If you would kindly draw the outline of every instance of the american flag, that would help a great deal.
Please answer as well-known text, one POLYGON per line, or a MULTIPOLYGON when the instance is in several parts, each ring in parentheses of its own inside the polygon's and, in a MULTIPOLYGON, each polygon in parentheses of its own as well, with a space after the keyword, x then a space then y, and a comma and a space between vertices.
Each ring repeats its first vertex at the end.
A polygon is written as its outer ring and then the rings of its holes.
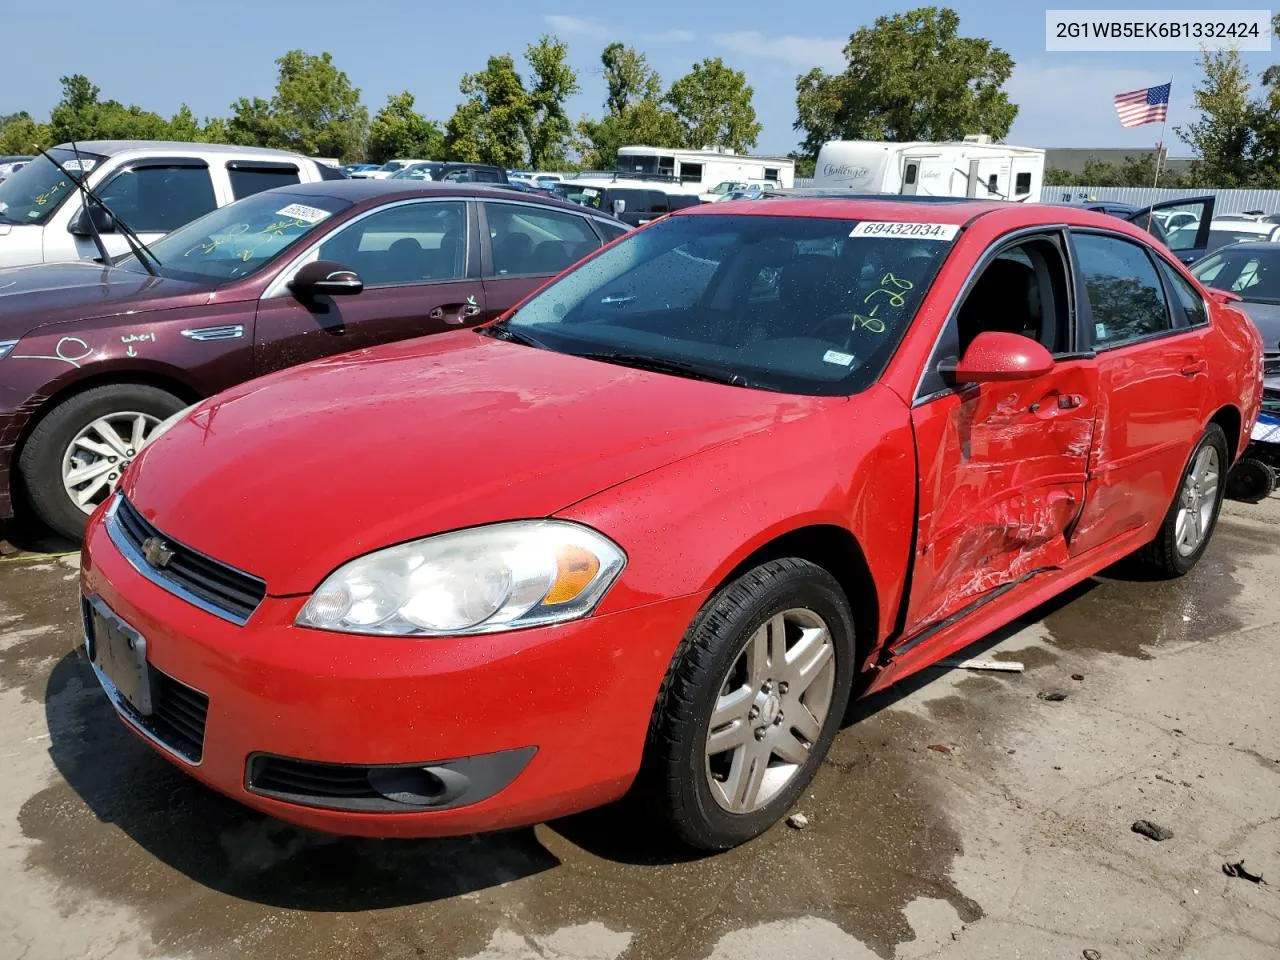
POLYGON ((1162 122, 1166 119, 1171 89, 1170 83, 1115 95, 1114 104, 1121 125, 1127 128, 1155 122, 1162 122))

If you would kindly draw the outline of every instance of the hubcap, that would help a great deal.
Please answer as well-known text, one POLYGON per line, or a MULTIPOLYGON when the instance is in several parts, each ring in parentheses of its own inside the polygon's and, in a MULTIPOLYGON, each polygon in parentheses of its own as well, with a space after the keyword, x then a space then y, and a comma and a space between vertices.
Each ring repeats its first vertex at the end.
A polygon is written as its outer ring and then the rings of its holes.
POLYGON ((1197 455, 1185 479, 1180 498, 1180 508, 1175 521, 1175 542, 1179 554, 1185 557, 1196 552, 1209 534, 1216 510, 1220 468, 1219 456, 1215 447, 1206 446, 1197 455))
POLYGON ((146 413, 127 411, 107 415, 91 422, 76 435, 67 448, 62 459, 62 482, 67 496, 83 513, 90 514, 114 489, 122 473, 141 450, 159 420, 146 413))
POLYGON ((794 778, 807 761, 820 735, 831 705, 835 679, 835 647, 825 621, 811 610, 796 607, 773 617, 751 634, 723 680, 708 728, 705 749, 705 772, 712 795, 720 807, 734 814, 749 813, 766 805, 794 778))

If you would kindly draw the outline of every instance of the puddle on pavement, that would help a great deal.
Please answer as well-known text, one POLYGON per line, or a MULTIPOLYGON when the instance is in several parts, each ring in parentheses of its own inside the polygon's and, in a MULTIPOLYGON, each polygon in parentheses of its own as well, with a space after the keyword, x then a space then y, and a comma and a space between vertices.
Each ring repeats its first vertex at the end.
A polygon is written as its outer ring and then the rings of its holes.
POLYGON ((51 666, 78 645, 80 629, 77 557, 8 561, 0 565, 0 690, 18 687, 28 700, 44 701, 51 666))
POLYGON ((1274 551, 1275 541, 1224 515, 1204 556, 1190 575, 1171 581, 1143 581, 1126 578, 1123 569, 1110 570, 1081 584, 1033 612, 1023 622, 1041 620, 1051 639, 1058 647, 1120 654, 1139 659, 1149 659, 1163 647, 1220 636, 1242 626, 1236 607, 1242 588, 1236 573, 1239 560, 1274 551))
POLYGON ((812 823, 802 832, 781 825, 756 842, 717 857, 682 859, 617 808, 508 834, 429 841, 379 841, 326 837, 276 823, 205 789, 136 742, 117 722, 81 656, 59 659, 49 678, 46 711, 58 781, 27 800, 18 816, 23 835, 37 842, 27 854, 27 867, 50 874, 63 886, 62 910, 72 912, 87 896, 125 903, 139 911, 158 952, 198 957, 269 956, 276 960, 339 956, 353 960, 469 957, 483 952, 496 931, 517 931, 530 949, 500 956, 537 956, 537 944, 567 927, 595 922, 602 936, 630 933, 625 960, 706 957, 724 933, 765 922, 812 915, 834 922, 884 957, 913 935, 902 909, 920 896, 948 901, 966 922, 982 913, 949 882, 949 866, 962 847, 927 780, 928 721, 902 711, 883 710, 846 729, 800 807, 812 823))

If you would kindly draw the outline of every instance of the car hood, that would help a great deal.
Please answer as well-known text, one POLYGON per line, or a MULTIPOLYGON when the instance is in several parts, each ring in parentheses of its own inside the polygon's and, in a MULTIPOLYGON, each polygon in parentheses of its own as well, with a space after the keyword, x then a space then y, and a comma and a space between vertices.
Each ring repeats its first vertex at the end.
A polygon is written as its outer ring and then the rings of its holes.
POLYGON ((0 339, 17 339, 39 327, 68 320, 92 319, 154 309, 170 298, 189 298, 200 301, 208 294, 202 284, 157 277, 87 261, 70 262, 0 269, 0 339))
POLYGON ((1242 309, 1250 318, 1261 334, 1264 344, 1264 351, 1269 354, 1280 351, 1280 305, 1248 301, 1235 304, 1238 308, 1242 309))
POLYGON ((158 529, 177 541, 266 580, 271 595, 307 593, 340 564, 381 547, 453 529, 510 519, 545 517, 614 485, 707 449, 806 415, 844 399, 800 397, 692 380, 549 352, 460 331, 317 361, 242 385, 205 402, 144 452, 124 479, 124 493, 158 529))

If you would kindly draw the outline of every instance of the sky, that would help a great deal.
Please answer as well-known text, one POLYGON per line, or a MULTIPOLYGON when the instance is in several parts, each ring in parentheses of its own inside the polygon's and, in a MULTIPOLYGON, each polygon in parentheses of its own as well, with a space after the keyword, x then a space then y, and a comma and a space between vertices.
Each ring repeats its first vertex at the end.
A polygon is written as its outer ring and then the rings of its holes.
MULTIPOLYGON (((547 14, 512 0, 488 0, 483 4, 360 3, 353 0, 259 0, 251 5, 194 4, 163 0, 120 0, 79 17, 75 6, 53 16, 41 3, 10 3, 0 19, 6 38, 0 58, 0 114, 25 109, 43 120, 60 96, 59 76, 82 72, 102 89, 102 96, 169 115, 185 101, 198 116, 225 115, 238 96, 271 96, 275 78, 274 59, 291 48, 331 52, 374 113, 391 94, 406 89, 416 95, 418 108, 435 120, 445 121, 461 99, 457 83, 463 73, 482 69, 489 54, 511 52, 520 63, 525 45, 550 32, 568 43, 570 62, 579 70, 582 92, 570 102, 571 116, 600 113, 605 93, 598 59, 604 45, 617 39, 641 49, 668 84, 704 57, 718 56, 748 76, 762 130, 757 151, 784 154, 801 139, 794 129, 794 77, 816 65, 832 72, 843 67, 842 47, 851 33, 880 15, 926 5, 925 1, 856 11, 820 3, 789 8, 775 0, 710 0, 674 7, 679 16, 664 15, 657 6, 550 0, 547 14)), ((1194 118, 1191 92, 1200 79, 1196 53, 1050 53, 1045 50, 1045 5, 951 1, 961 17, 961 35, 985 37, 1011 54, 1017 65, 1006 89, 1021 109, 1007 141, 1038 147, 1151 147, 1160 139, 1160 125, 1121 129, 1111 103, 1116 93, 1173 80, 1168 139, 1173 155, 1188 154, 1171 129, 1194 118)), ((1280 55, 1276 51, 1243 55, 1255 76, 1280 55)), ((1160 9, 1215 6, 1207 2, 1184 4, 1163 0, 1160 9)))

